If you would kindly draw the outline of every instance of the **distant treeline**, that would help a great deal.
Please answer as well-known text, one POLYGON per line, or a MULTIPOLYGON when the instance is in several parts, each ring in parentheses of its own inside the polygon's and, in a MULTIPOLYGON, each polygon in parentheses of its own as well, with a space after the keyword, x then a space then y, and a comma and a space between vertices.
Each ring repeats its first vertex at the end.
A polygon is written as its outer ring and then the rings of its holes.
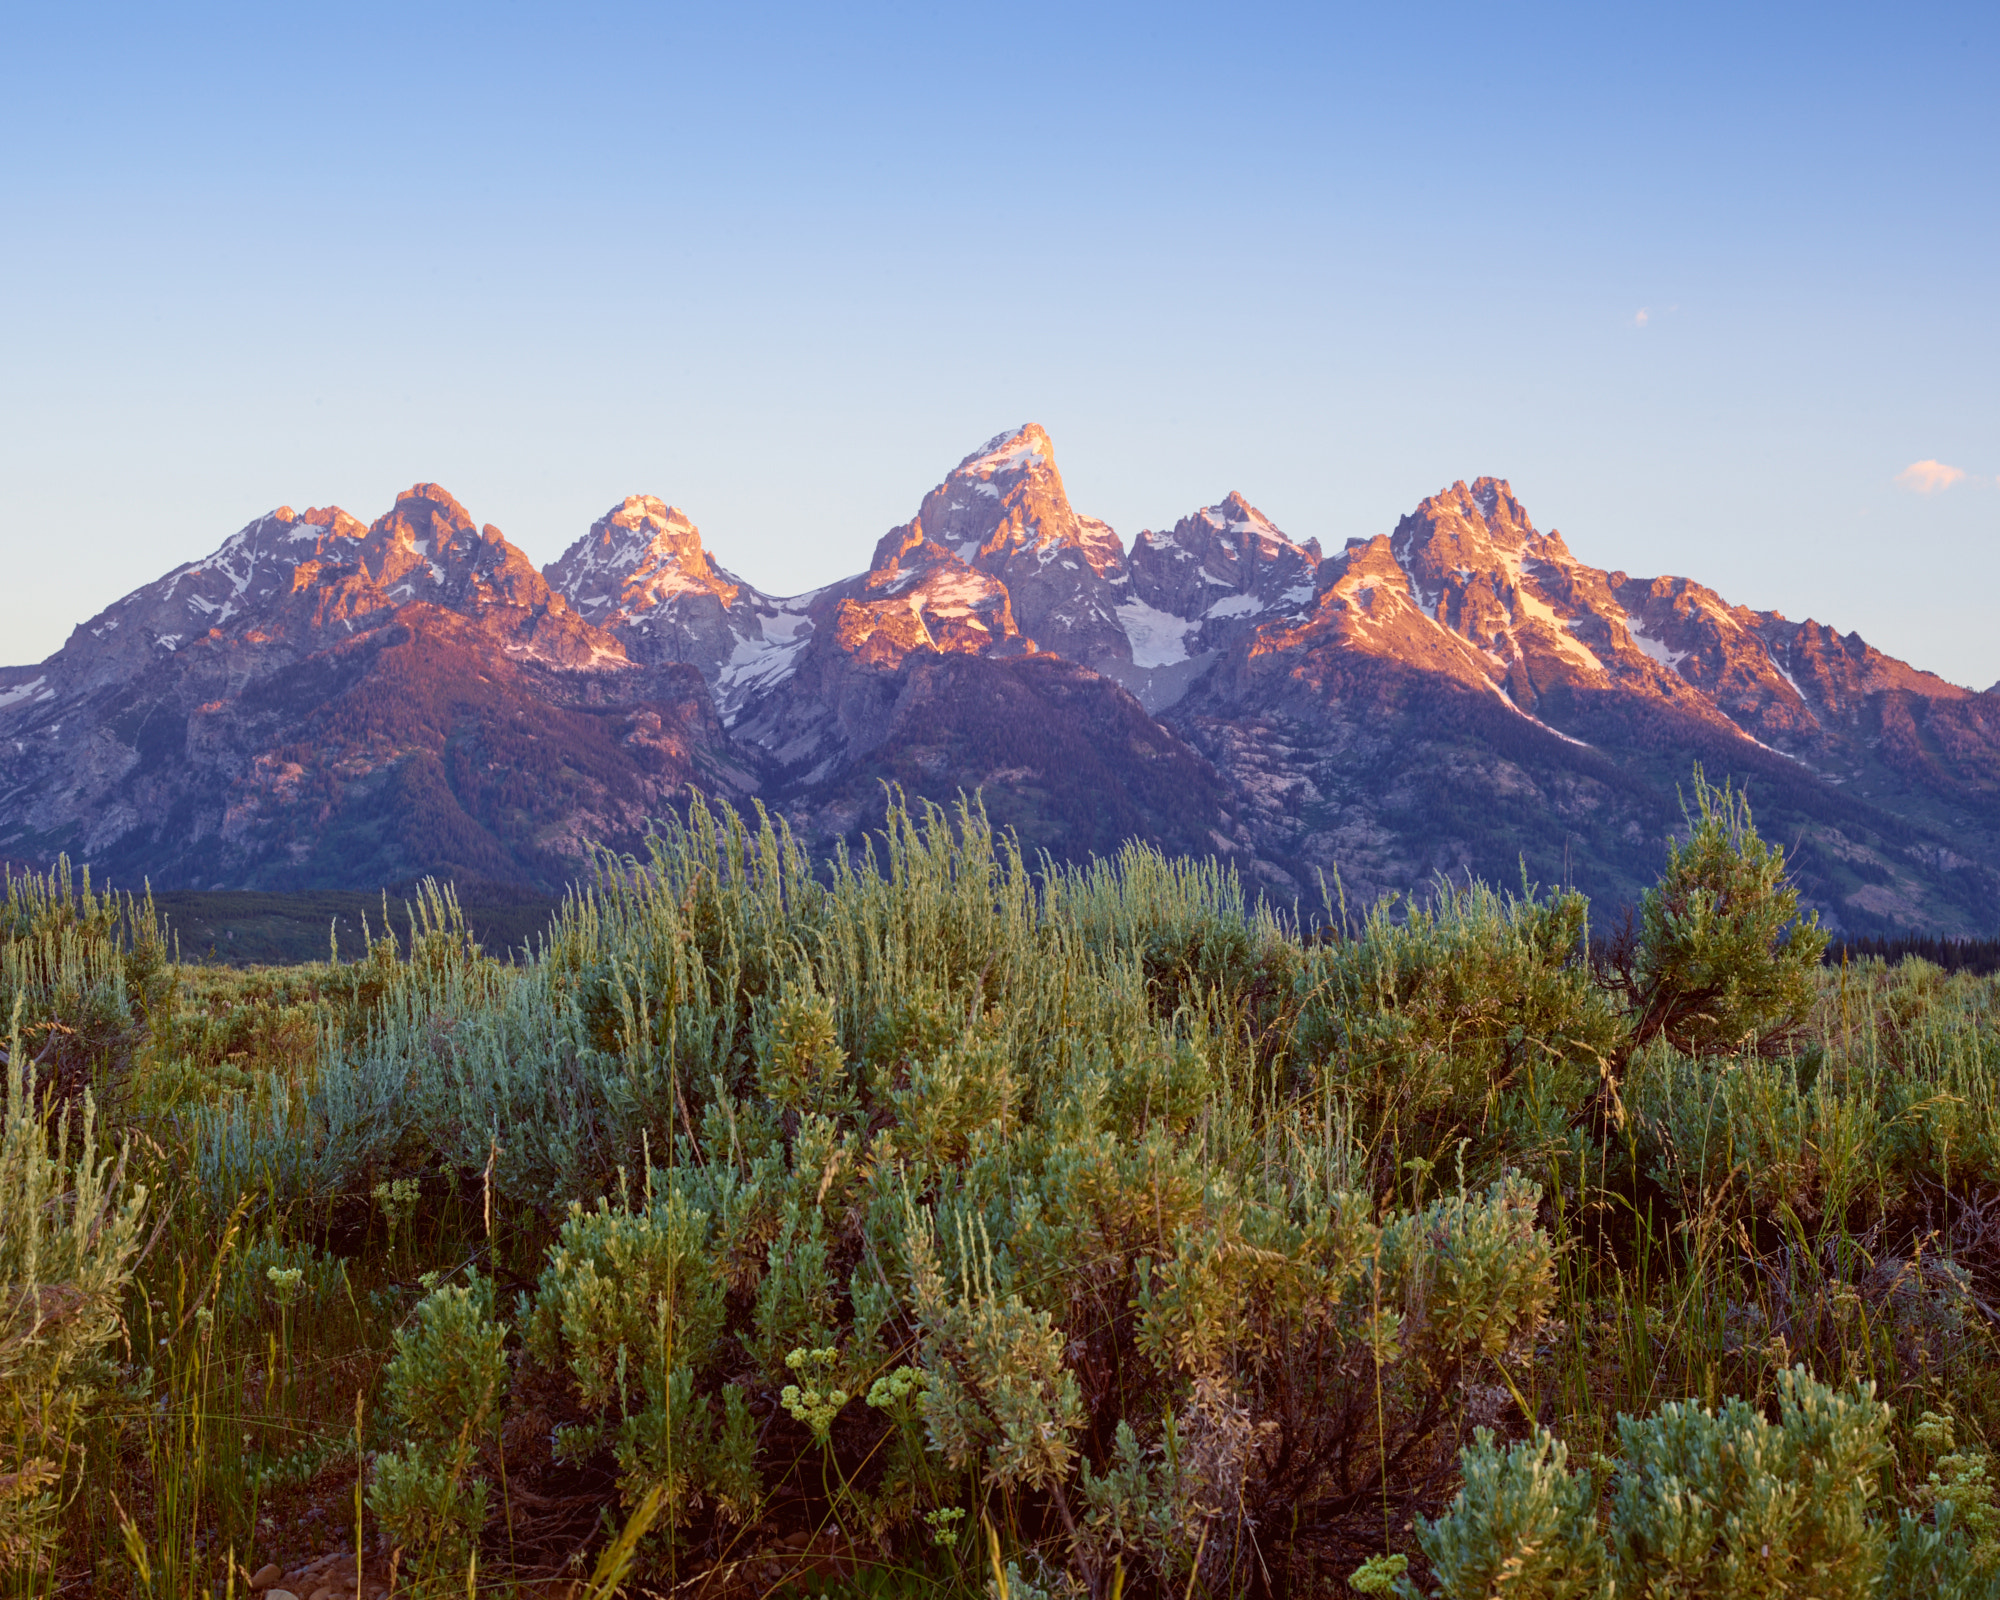
POLYGON ((1916 956, 1948 971, 1987 975, 2000 970, 2000 940, 1927 936, 1907 936, 1892 938, 1868 937, 1839 940, 1828 945, 1823 960, 1833 966, 1869 958, 1881 958, 1892 966, 1909 956, 1916 956))
MULTIPOLYGON (((367 939, 391 935, 406 955, 416 883, 370 892, 167 891, 153 895, 155 909, 183 959, 231 966, 290 965, 327 960, 336 944, 341 961, 365 956, 367 939)), ((538 889, 491 883, 461 883, 456 892, 470 934, 488 952, 504 959, 532 946, 554 915, 560 899, 538 889)))
MULTIPOLYGON (((1929 935, 1857 936, 1832 939, 1821 958, 1828 967, 1878 958, 1892 967, 1912 955, 1948 971, 1985 976, 2000 971, 2000 939, 1929 935)), ((1594 918, 1588 937, 1588 961, 1600 977, 1622 973, 1629 977, 1638 951, 1640 930, 1639 907, 1627 904, 1608 915, 1594 918)), ((1327 930, 1318 937, 1338 942, 1338 930, 1327 930)))
MULTIPOLYGON (((232 966, 293 965, 326 960, 337 944, 339 960, 356 960, 366 954, 366 939, 390 934, 406 956, 417 879, 373 891, 163 891, 151 896, 157 915, 181 959, 232 966)), ((454 887, 470 933, 483 948, 502 959, 517 958, 534 945, 561 905, 561 896, 533 886, 466 879, 454 887)), ((2000 939, 1906 935, 1838 937, 1827 946, 1823 959, 1829 967, 1878 957, 1891 966, 1912 955, 1948 971, 1987 975, 2000 971, 2000 939)), ((1630 965, 1640 936, 1636 905, 1593 916, 1588 951, 1591 966, 1602 974, 1630 965)), ((1335 919, 1302 913, 1300 934, 1306 944, 1342 943, 1352 936, 1335 919)), ((0 857, 0 871, 15 879, 45 870, 31 864, 0 857)))

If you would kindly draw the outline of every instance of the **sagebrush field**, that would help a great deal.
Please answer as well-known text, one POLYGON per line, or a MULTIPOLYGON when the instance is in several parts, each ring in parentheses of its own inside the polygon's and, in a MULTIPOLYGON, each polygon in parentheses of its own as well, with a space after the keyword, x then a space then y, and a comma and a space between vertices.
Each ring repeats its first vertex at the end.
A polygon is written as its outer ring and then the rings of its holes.
POLYGON ((525 954, 477 949, 446 890, 427 892, 360 961, 241 971, 178 963, 149 906, 55 876, 11 880, 0 920, 0 1027, 10 1034, 0 1190, 0 1560, 14 1594, 239 1595, 269 1566, 343 1593, 1057 1595, 2000 1596, 2000 1514, 1989 1442, 2000 1436, 2000 982, 1912 961, 1831 966, 1740 797, 1695 782, 1682 840, 1634 922, 1597 930, 1580 895, 1441 884, 1425 903, 1293 917, 1249 904, 1227 870, 1131 848, 1082 870, 1027 860, 972 807, 892 815, 874 854, 817 866, 771 825, 697 805, 640 860, 608 859, 525 954))

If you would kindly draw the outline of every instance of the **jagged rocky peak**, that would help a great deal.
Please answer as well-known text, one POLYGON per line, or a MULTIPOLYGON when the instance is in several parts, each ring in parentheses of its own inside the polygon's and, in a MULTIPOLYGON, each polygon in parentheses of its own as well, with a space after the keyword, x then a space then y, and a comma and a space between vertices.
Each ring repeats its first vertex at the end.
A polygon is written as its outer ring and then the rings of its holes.
MULTIPOLYGON (((545 572, 549 582, 585 619, 614 633, 634 660, 652 664, 685 663, 700 669, 725 720, 732 721, 750 698, 787 680, 837 597, 825 589, 783 599, 766 594, 718 564, 705 548, 699 529, 684 511, 653 496, 632 495, 606 513, 545 572)), ((863 580, 853 579, 835 589, 858 588, 863 580)))
POLYGON ((453 569, 465 567, 479 538, 478 528, 466 510, 444 489, 433 483, 419 483, 398 494, 394 507, 369 528, 362 545, 361 559, 370 577, 395 600, 436 597, 448 584, 453 569))
POLYGON ((1425 615, 1461 635, 1503 664, 1523 653, 1548 655, 1562 676, 1599 678, 1606 669, 1601 649, 1630 649, 1620 610, 1600 571, 1577 564, 1558 533, 1538 531, 1506 480, 1482 476, 1469 486, 1462 481, 1425 500, 1398 524, 1388 543, 1396 561, 1406 571, 1411 595, 1425 615))
POLYGON ((1704 586, 1679 578, 1635 579, 1588 565, 1572 555, 1558 532, 1538 530, 1505 480, 1482 478, 1429 497, 1400 522, 1387 544, 1419 611, 1475 648, 1490 677, 1524 711, 1540 713, 1551 688, 1636 693, 1705 721, 1790 749, 1818 736, 1818 719, 1806 695, 1779 658, 1790 641, 1790 625, 1728 603, 1704 586))
POLYGON ((1269 621, 1295 615, 1312 604, 1322 557, 1317 540, 1296 543, 1237 491, 1179 520, 1170 531, 1143 530, 1135 539, 1129 563, 1129 583, 1115 610, 1130 647, 1129 664, 1114 662, 1099 667, 1124 682, 1149 710, 1160 711, 1177 702, 1222 653, 1269 621))
POLYGON ((913 650, 929 649, 944 653, 984 654, 1001 645, 1022 649, 1008 588, 998 577, 971 564, 966 556, 926 536, 919 519, 885 534, 856 593, 840 597, 833 615, 830 644, 863 666, 894 669, 913 650))
POLYGON ((1221 502, 1202 509, 1176 526, 1193 538, 1197 522, 1212 531, 1212 541, 1226 553, 1241 551, 1246 554, 1273 557, 1282 552, 1309 549, 1317 556, 1318 542, 1310 539, 1305 546, 1297 545, 1238 491, 1231 491, 1221 502))
POLYGON ((1437 593, 1483 576, 1503 584, 1519 580, 1526 563, 1568 564, 1571 558, 1559 534, 1539 532, 1506 480, 1482 476, 1469 486, 1461 480, 1443 492, 1427 498, 1400 520, 1390 539, 1396 558, 1411 573, 1419 592, 1437 593))
POLYGON ((834 638, 845 648, 849 640, 894 640, 888 655, 895 659, 930 640, 935 648, 978 653, 998 647, 1052 651, 1092 664, 1129 660, 1129 647, 1114 611, 1128 584, 1123 546, 1107 523, 1079 515, 1070 507, 1047 433, 1036 424, 995 436, 965 458, 923 501, 916 516, 879 540, 862 591, 851 599, 834 638), (922 630, 868 615, 863 608, 891 602, 923 618, 922 630))
POLYGON ((312 507, 302 514, 283 504, 239 529, 207 556, 185 564, 129 594, 77 627, 57 658, 88 683, 113 681, 200 638, 237 636, 266 626, 301 593, 347 577, 366 582, 360 568, 368 527, 337 507, 312 507))
POLYGON ((360 539, 367 534, 367 525, 337 506, 311 507, 295 515, 289 506, 279 506, 263 520, 280 522, 295 530, 294 537, 304 537, 306 528, 317 529, 322 537, 360 539))
POLYGON ((916 563, 886 572, 872 571, 859 597, 842 597, 835 612, 832 639, 837 647, 865 665, 893 668, 914 649, 931 649, 943 653, 986 654, 1000 647, 1024 649, 1006 585, 948 554, 943 559, 916 563))
POLYGON ((1932 700, 1974 700, 1977 693, 1879 651, 1855 631, 1843 635, 1819 621, 1789 622, 1777 612, 1751 612, 1750 622, 1786 684, 1817 713, 1816 720, 1851 720, 1862 713, 1871 696, 1892 690, 1932 700))
POLYGON ((1170 531, 1143 530, 1135 540, 1130 560, 1134 598, 1145 605, 1185 620, 1243 618, 1296 607, 1310 600, 1321 553, 1317 539, 1295 543, 1238 492, 1233 491, 1221 501, 1180 519, 1170 531))
POLYGON ((553 659, 618 654, 607 639, 584 640, 561 599, 552 596, 532 564, 491 525, 480 528, 452 495, 427 482, 403 492, 389 513, 367 526, 337 506, 315 506, 301 513, 283 505, 246 525, 205 558, 187 564, 124 597, 78 628, 55 659, 59 676, 78 692, 124 680, 167 658, 202 646, 295 655, 374 627, 408 604, 437 605, 484 625, 537 633, 524 648, 553 659))
POLYGON ((1069 503, 1048 434, 1038 425, 1031 423, 992 438, 962 460, 947 478, 927 495, 912 526, 959 557, 998 575, 1016 553, 1074 550, 1103 578, 1123 573, 1124 549, 1114 532, 1100 520, 1079 516, 1069 503))
MULTIPOLYGON (((1171 535, 1141 533, 1142 540, 1169 542, 1176 548, 1227 562, 1244 563, 1273 560, 1302 549, 1238 491, 1231 491, 1223 500, 1179 520, 1171 535)), ((1311 549, 1317 553, 1317 541, 1311 541, 1311 549)))
POLYGON ((519 551, 435 484, 418 483, 367 528, 336 507, 279 508, 231 536, 211 557, 185 565, 106 609, 24 684, 0 678, 0 720, 18 763, 15 792, 0 798, 0 841, 63 850, 185 883, 310 882, 315 874, 522 873, 555 876, 593 840, 638 836, 690 779, 748 771, 726 747, 709 698, 691 671, 637 669, 613 636, 580 620, 519 551))
POLYGON ((1488 476, 1476 479, 1469 487, 1462 479, 1449 488, 1420 502, 1413 512, 1400 522, 1395 536, 1400 552, 1407 534, 1425 533, 1429 537, 1460 535, 1515 551, 1524 549, 1538 532, 1506 480, 1488 476))
POLYGON ((1407 668, 1453 680, 1480 693, 1495 692, 1508 699, 1506 659, 1477 649, 1423 608, 1387 534, 1347 540, 1345 548, 1323 564, 1316 575, 1317 591, 1310 606, 1260 622, 1248 654, 1264 671, 1284 665, 1286 672, 1304 670, 1305 679, 1324 682, 1339 675, 1338 663, 1367 659, 1395 662, 1407 668))
POLYGON ((745 586, 715 563, 704 547, 699 530, 685 512, 650 495, 632 495, 606 513, 545 572, 548 580, 588 621, 616 627, 685 596, 706 595, 724 609, 735 605, 745 586))
MULTIPOLYGON (((392 606, 421 600, 468 613, 496 606, 535 611, 549 610, 553 597, 542 575, 521 551, 510 543, 495 524, 480 526, 450 493, 435 483, 419 483, 400 493, 392 510, 372 524, 362 543, 362 566, 392 606)), ((558 610, 567 610, 566 603, 553 601, 558 610)))

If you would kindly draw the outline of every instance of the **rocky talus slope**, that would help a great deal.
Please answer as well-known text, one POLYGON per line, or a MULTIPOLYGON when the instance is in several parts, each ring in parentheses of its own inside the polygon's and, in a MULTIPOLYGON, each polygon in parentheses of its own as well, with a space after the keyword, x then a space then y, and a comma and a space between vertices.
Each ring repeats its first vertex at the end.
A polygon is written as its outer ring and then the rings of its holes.
POLYGON ((1590 567, 1532 522, 1505 482, 1486 477, 1427 498, 1390 531, 1325 557, 1233 493, 1131 543, 1070 506, 1047 434, 1031 424, 975 449, 878 542, 866 571, 803 596, 768 595, 717 563, 684 511, 638 495, 609 510, 544 573, 434 485, 417 485, 369 527, 337 510, 277 511, 89 621, 48 662, 0 671, 0 735, 14 750, 0 793, 0 855, 34 861, 66 850, 121 878, 172 887, 364 887, 425 871, 550 886, 573 872, 590 841, 627 846, 693 787, 739 802, 760 800, 820 847, 861 841, 882 812, 885 783, 945 801, 975 789, 1029 848, 1073 860, 1131 837, 1228 858, 1265 891, 1315 911, 1465 876, 1572 883, 1615 905, 1655 876, 1691 763, 1748 784, 1767 830, 1790 846, 1809 900, 1845 931, 2000 932, 2000 696, 1947 683, 1821 624, 1733 606, 1697 582, 1590 567))

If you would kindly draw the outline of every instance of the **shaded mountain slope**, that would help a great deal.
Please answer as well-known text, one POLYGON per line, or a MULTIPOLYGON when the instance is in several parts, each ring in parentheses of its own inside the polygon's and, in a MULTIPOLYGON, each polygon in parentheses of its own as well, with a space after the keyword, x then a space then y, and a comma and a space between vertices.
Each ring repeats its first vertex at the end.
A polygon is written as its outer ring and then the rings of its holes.
POLYGON ((1789 844, 1808 901, 1847 934, 2000 933, 2000 695, 1950 684, 1824 625, 1733 605, 1695 580, 1592 567, 1532 520, 1505 480, 1481 478, 1425 498, 1392 529, 1327 556, 1233 493, 1131 543, 1071 505, 1046 431, 1029 423, 972 450, 876 543, 865 571, 793 598, 764 593, 718 561, 687 514, 659 497, 632 494, 607 511, 544 573, 434 485, 419 484, 369 526, 334 508, 276 512, 95 617, 39 667, 0 669, 0 853, 40 862, 62 849, 123 876, 188 887, 365 886, 427 872, 548 886, 563 879, 591 841, 630 844, 690 786, 774 805, 819 849, 857 838, 880 816, 885 783, 943 802, 973 791, 1030 846, 1070 860, 1130 838, 1227 857, 1268 894, 1314 907, 1337 876, 1352 904, 1469 875, 1578 884, 1602 901, 1627 901, 1657 874, 1692 764, 1747 785, 1769 832, 1789 844))
MULTIPOLYGON (((1363 902, 1439 874, 1507 879, 1572 882, 1611 904, 1629 900, 1657 874, 1666 833, 1680 824, 1677 791, 1695 761, 1750 788, 1773 835, 1793 844, 1804 890, 1831 920, 1845 927, 1932 926, 1967 933, 1992 925, 2000 892, 1993 857, 1940 816, 1927 788, 1919 806, 1892 806, 1848 775, 1876 769, 1905 796, 1924 774, 1888 766, 1869 734, 1885 700, 1967 726, 1976 695, 1854 652, 1850 687, 1829 670, 1794 683, 1765 638, 1820 637, 1773 615, 1736 611, 1685 579, 1641 583, 1578 563, 1557 535, 1538 533, 1504 483, 1482 479, 1426 501, 1391 534, 1354 542, 1320 567, 1311 608, 1263 623, 1164 715, 1216 764, 1241 804, 1255 850, 1300 885, 1336 868, 1363 902)), ((1977 784, 1977 767, 1948 769, 1954 782, 1977 784)))
POLYGON ((922 651, 908 653, 893 672, 874 674, 867 685, 879 723, 866 741, 865 752, 832 779, 777 789, 772 799, 809 838, 856 840, 882 820, 887 785, 949 805, 961 793, 981 793, 994 824, 1016 830, 1025 848, 1071 861, 1112 852, 1126 839, 1140 838, 1176 854, 1235 850, 1229 795, 1210 764, 1148 715, 1132 695, 1087 669, 1048 654, 1002 657, 922 651))
POLYGON ((420 484, 369 529, 339 511, 277 512, 250 525, 207 561, 189 565, 107 609, 21 685, 0 726, 16 747, 0 803, 0 849, 42 860, 64 850, 130 882, 146 876, 163 888, 348 887, 397 881, 426 871, 552 886, 570 871, 588 840, 632 841, 690 780, 739 796, 755 786, 752 768, 726 738, 698 672, 682 665, 634 665, 616 639, 581 620, 494 527, 479 528, 443 490, 420 484))

